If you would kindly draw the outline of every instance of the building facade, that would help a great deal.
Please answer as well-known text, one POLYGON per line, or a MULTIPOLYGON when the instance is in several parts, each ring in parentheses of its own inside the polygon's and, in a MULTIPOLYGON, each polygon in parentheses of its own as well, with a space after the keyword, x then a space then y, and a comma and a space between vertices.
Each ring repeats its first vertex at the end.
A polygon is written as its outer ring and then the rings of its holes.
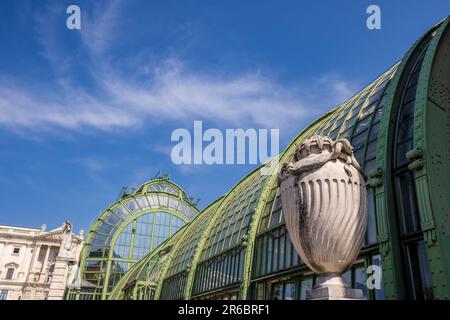
MULTIPOLYGON (((332 139, 347 138, 353 146, 355 156, 367 174, 367 200, 369 217, 365 243, 356 262, 343 276, 350 287, 362 289, 366 299, 450 299, 450 172, 450 29, 448 17, 433 27, 417 40, 401 60, 346 102, 336 107, 305 128, 280 155, 280 163, 292 162, 296 148, 306 139, 314 135, 328 136, 332 139), (379 266, 382 273, 379 285, 367 287, 367 280, 374 265, 379 266)), ((109 299, 304 299, 306 292, 315 284, 316 276, 300 259, 293 247, 285 226, 276 175, 263 175, 264 165, 249 174, 223 196, 205 209, 183 228, 127 271, 111 291, 109 299)))
POLYGON ((40 229, 25 228, 0 225, 0 300, 15 300, 26 299, 32 300, 63 299, 66 287, 76 273, 80 251, 83 243, 83 237, 82 232, 78 235, 73 234, 71 224, 67 221, 63 226, 50 231, 46 231, 46 226, 42 225, 40 229))

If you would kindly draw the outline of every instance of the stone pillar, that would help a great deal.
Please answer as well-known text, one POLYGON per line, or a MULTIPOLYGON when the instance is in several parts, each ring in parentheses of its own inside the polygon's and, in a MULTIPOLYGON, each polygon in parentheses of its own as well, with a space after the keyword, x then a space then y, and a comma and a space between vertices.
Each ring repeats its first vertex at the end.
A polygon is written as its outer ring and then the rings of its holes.
POLYGON ((70 259, 63 257, 58 256, 55 262, 55 266, 51 283, 50 284, 50 289, 48 297, 48 300, 61 300, 63 299, 66 287, 68 266, 70 259))
POLYGON ((355 158, 349 141, 345 139, 340 139, 335 142, 326 137, 315 136, 306 140, 295 152, 295 163, 284 164, 280 171, 279 180, 281 198, 286 226, 291 240, 302 261, 314 272, 319 275, 317 283, 313 289, 306 293, 307 299, 319 300, 363 299, 362 290, 349 288, 342 279, 342 274, 349 269, 357 257, 363 244, 367 223, 367 213, 365 176, 355 158))
POLYGON ((77 244, 78 240, 75 240, 72 233, 72 225, 70 222, 66 221, 63 227, 63 231, 61 237, 61 243, 58 255, 55 262, 55 268, 53 273, 53 277, 50 285, 50 289, 48 297, 49 300, 63 300, 65 291, 67 285, 68 271, 69 263, 77 263, 80 251, 81 245, 79 247, 77 244))
MULTIPOLYGON (((47 273, 46 271, 48 270, 48 260, 51 248, 51 246, 49 245, 47 245, 47 249, 43 263, 41 268, 39 282, 41 282, 41 277, 44 273, 45 276, 47 273)), ((45 279, 44 280, 45 282, 45 279)))

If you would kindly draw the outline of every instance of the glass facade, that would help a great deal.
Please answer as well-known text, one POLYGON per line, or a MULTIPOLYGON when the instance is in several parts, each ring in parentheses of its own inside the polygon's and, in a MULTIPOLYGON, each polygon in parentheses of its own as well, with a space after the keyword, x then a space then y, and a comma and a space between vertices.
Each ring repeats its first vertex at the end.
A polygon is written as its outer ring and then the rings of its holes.
MULTIPOLYGON (((423 182, 426 176, 423 163, 408 155, 418 145, 425 149, 433 146, 426 144, 436 136, 428 137, 420 118, 428 109, 428 103, 434 104, 439 112, 450 109, 450 101, 444 108, 436 103, 447 103, 438 96, 433 101, 427 98, 437 90, 427 81, 436 81, 430 74, 435 71, 435 78, 444 74, 450 84, 450 76, 443 72, 442 62, 435 70, 431 68, 433 59, 444 61, 445 54, 436 54, 439 47, 450 55, 448 19, 435 26, 408 51, 403 60, 393 66, 348 100, 330 111, 301 131, 280 155, 280 163, 291 162, 299 145, 306 139, 317 134, 328 136, 334 140, 345 138, 351 142, 355 156, 369 178, 367 182, 368 223, 364 245, 356 261, 343 275, 348 287, 361 289, 366 299, 377 300, 397 298, 415 299, 450 298, 447 284, 450 280, 450 270, 443 272, 449 250, 444 238, 450 231, 444 219, 433 213, 438 207, 429 203, 427 197, 436 194, 436 190, 445 186, 429 186, 423 182), (445 222, 424 225, 424 215, 430 220, 445 222)), ((205 209, 177 233, 128 269, 116 284, 109 299, 250 299, 303 300, 318 278, 301 260, 291 242, 284 220, 277 175, 262 175, 263 165, 246 176, 222 197, 205 209)), ((435 167, 450 159, 450 150, 447 156, 435 153, 430 160, 435 167)), ((450 112, 446 111, 444 122, 439 128, 450 138, 450 112)), ((127 254, 127 241, 120 242, 116 253, 127 254)), ((444 216, 450 211, 450 204, 439 201, 444 216)), ((442 175, 432 172, 434 179, 443 179, 442 175)), ((124 271, 126 266, 118 266, 119 273, 124 271)), ((111 208, 121 210, 116 205, 111 208)), ((444 66, 450 66, 446 60, 444 66)))
POLYGON ((81 265, 82 291, 89 295, 93 295, 93 299, 105 298, 121 278, 134 264, 163 243, 167 239, 173 235, 189 221, 198 214, 198 210, 190 201, 183 190, 167 179, 156 179, 144 184, 134 193, 125 195, 105 211, 94 224, 89 232, 82 254, 81 265))
POLYGON ((405 273, 408 279, 407 285, 409 294, 408 298, 419 299, 433 299, 433 293, 430 270, 426 251, 424 247, 423 235, 421 231, 421 226, 417 203, 417 196, 414 181, 414 173, 407 167, 412 161, 407 158, 407 153, 413 149, 413 135, 414 115, 419 77, 427 49, 432 38, 432 34, 428 34, 421 42, 414 55, 408 63, 407 68, 410 72, 404 75, 404 83, 398 108, 399 112, 396 121, 396 130, 393 151, 394 156, 392 165, 394 176, 394 188, 397 194, 396 201, 396 210, 399 222, 399 228, 400 240, 402 245, 401 249, 408 258, 405 262, 405 273))

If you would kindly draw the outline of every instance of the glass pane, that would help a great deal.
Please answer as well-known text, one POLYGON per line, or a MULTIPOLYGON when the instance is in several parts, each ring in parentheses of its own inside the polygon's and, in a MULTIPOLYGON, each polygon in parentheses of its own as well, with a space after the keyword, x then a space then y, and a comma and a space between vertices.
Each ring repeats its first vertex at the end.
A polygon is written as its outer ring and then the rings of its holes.
POLYGON ((306 298, 306 292, 312 289, 313 285, 313 280, 312 278, 308 278, 301 281, 300 290, 300 300, 305 300, 306 298))
POLYGON ((293 300, 295 299, 296 283, 294 282, 289 282, 285 284, 284 289, 284 300, 293 300))
POLYGON ((342 276, 344 280, 344 281, 349 287, 353 287, 352 286, 351 271, 353 270, 350 269, 346 271, 342 276))
POLYGON ((272 286, 272 290, 271 299, 274 300, 282 300, 283 298, 283 284, 281 283, 279 284, 275 284, 272 286))
MULTIPOLYGON (((383 281, 382 272, 381 273, 381 278, 379 282, 379 288, 375 288, 375 299, 378 300, 383 300, 384 298, 384 285, 383 281)), ((379 254, 377 255, 372 256, 372 264, 376 265, 380 267, 380 270, 382 270, 381 257, 379 254)))
POLYGON ((399 201, 399 211, 403 217, 402 221, 403 227, 403 232, 406 233, 414 232, 419 230, 419 221, 418 214, 416 209, 415 198, 414 183, 411 171, 407 171, 402 173, 396 178, 399 201))
POLYGON ((359 267, 354 270, 355 282, 355 287, 356 289, 360 289, 363 291, 363 295, 367 300, 368 296, 368 289, 366 283, 366 269, 363 267, 359 267))
POLYGON ((431 277, 427 254, 423 240, 415 242, 409 245, 410 270, 412 283, 414 294, 414 298, 420 300, 424 299, 425 300, 433 299, 433 293, 431 277))

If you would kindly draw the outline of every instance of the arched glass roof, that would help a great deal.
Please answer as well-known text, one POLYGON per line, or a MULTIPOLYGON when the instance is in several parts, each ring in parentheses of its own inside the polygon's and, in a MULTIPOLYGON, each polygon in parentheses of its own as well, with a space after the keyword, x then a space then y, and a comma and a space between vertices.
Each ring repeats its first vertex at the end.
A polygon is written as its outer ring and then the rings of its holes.
MULTIPOLYGON (((142 269, 135 274, 158 274, 153 278, 155 287, 152 298, 156 299, 254 298, 267 296, 267 291, 280 291, 276 297, 286 297, 286 284, 277 287, 268 280, 279 274, 277 281, 282 281, 285 274, 294 273, 300 280, 300 293, 298 297, 302 299, 303 285, 312 286, 314 276, 298 256, 289 238, 284 222, 276 175, 269 176, 261 175, 263 165, 245 177, 217 202, 209 207, 183 229, 183 234, 175 241, 168 241, 158 249, 166 248, 170 251, 170 259, 165 260, 164 264, 151 265, 152 255, 145 257, 142 269)), ((405 111, 420 85, 419 76, 427 47, 420 43, 413 47, 414 59, 409 59, 409 52, 404 60, 396 64, 347 101, 331 110, 303 130, 280 155, 280 163, 293 161, 296 149, 305 139, 317 134, 326 135, 334 140, 344 137, 351 141, 356 159, 370 177, 376 176, 381 162, 379 151, 389 149, 385 140, 388 131, 395 132, 398 144, 389 147, 406 159, 406 153, 412 146, 413 115, 405 111), (402 100, 399 115, 393 108, 394 95, 401 86, 402 100), (408 148, 400 149, 403 140, 398 140, 400 134, 408 138, 408 148), (402 131, 402 123, 408 123, 406 131, 402 131), (404 78, 403 83, 398 83, 400 77, 404 78), (406 61, 408 68, 404 68, 406 61)), ((381 191, 368 182, 367 199, 369 218, 365 242, 359 258, 344 277, 350 286, 363 288, 365 296, 380 299, 384 291, 369 291, 365 285, 365 266, 381 263, 380 227, 386 228, 384 201, 376 205, 375 192, 381 191)), ((137 287, 128 282, 134 291, 134 298, 143 296, 137 287)), ((119 298, 124 286, 115 289, 111 298, 119 298)), ((433 28, 428 34, 428 41, 437 34, 433 28)), ((403 197, 406 190, 397 196, 403 197)))
MULTIPOLYGON (((283 248, 273 248, 266 241, 265 245, 258 240, 264 238, 267 232, 276 232, 271 236, 284 236, 275 230, 284 224, 276 178, 261 174, 261 167, 250 174, 227 193, 219 205, 210 207, 206 212, 202 213, 185 228, 184 234, 180 239, 180 244, 174 246, 173 258, 157 279, 161 289, 159 298, 168 299, 180 299, 184 297, 186 286, 192 286, 191 295, 195 297, 222 288, 238 285, 242 282, 247 252, 246 246, 249 236, 251 223, 257 211, 259 211, 255 223, 255 246, 255 259, 256 269, 253 275, 261 275, 302 264, 286 236, 283 248), (269 253, 264 251, 268 249, 277 256, 289 254, 289 261, 269 266, 267 260, 269 253), (265 189, 264 198, 261 197, 265 189)), ((352 141, 357 159, 367 170, 374 167, 377 131, 383 108, 385 90, 398 65, 395 65, 348 101, 329 112, 318 121, 310 125, 295 139, 282 155, 281 162, 292 161, 296 147, 306 138, 316 134, 328 135, 333 139, 345 137, 352 141)), ((150 264, 152 269, 156 268, 155 264, 150 264)), ((147 268, 143 267, 141 273, 147 268)))
POLYGON ((213 217, 216 210, 221 203, 222 199, 218 199, 187 224, 191 226, 190 228, 184 228, 170 238, 161 246, 149 254, 132 268, 120 281, 114 289, 112 296, 120 295, 121 297, 134 294, 126 289, 129 287, 135 288, 134 284, 139 280, 141 286, 146 288, 144 293, 140 292, 139 294, 154 294, 156 285, 163 277, 171 279, 177 282, 176 287, 170 287, 171 292, 166 292, 166 294, 178 294, 181 298, 184 292, 186 281, 185 275, 187 270, 189 270, 194 255, 196 251, 203 232, 213 217), (170 266, 166 264, 170 256, 170 266), (162 271, 165 266, 164 274, 162 271))
POLYGON ((105 297, 112 289, 125 272, 138 261, 175 233, 189 221, 198 214, 198 210, 189 199, 184 191, 177 185, 167 179, 154 179, 144 184, 131 194, 123 194, 120 199, 113 204, 101 214, 90 230, 83 249, 80 267, 83 280, 91 284, 95 289, 95 294, 105 297))

